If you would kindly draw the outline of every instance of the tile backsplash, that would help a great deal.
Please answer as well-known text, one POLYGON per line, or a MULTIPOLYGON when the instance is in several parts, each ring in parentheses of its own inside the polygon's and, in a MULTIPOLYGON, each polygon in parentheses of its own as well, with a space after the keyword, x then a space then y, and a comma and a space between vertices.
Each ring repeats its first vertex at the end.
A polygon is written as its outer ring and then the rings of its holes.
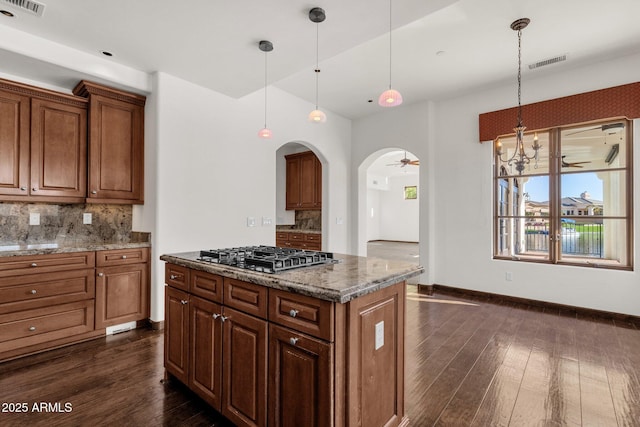
POLYGON ((321 231, 322 227, 322 210, 295 210, 295 225, 279 225, 275 228, 278 230, 304 230, 321 231))
POLYGON ((0 245, 15 244, 57 243, 62 244, 80 243, 121 242, 127 242, 131 238, 132 220, 132 205, 79 204, 9 203, 0 203, 0 245), (39 214, 39 225, 30 225, 31 214, 39 214), (83 224, 83 214, 91 214, 91 224, 83 224))

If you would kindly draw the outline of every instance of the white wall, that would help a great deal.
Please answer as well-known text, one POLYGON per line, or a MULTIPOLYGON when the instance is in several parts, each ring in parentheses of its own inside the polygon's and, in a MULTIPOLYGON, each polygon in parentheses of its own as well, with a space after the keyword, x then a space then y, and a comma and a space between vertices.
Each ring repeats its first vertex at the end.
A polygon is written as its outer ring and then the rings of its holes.
POLYGON ((399 175, 389 177, 389 191, 379 191, 379 207, 378 209, 380 221, 379 230, 379 239, 384 240, 412 242, 419 242, 419 202, 421 195, 421 188, 419 185, 419 175, 399 175), (404 186, 418 186, 418 198, 414 200, 408 200, 404 199, 404 186))
MULTIPOLYGON (((419 105, 405 107, 411 114, 398 110, 397 115, 363 119, 354 123, 353 168, 357 169, 370 153, 380 149, 387 141, 387 137, 375 138, 391 129, 398 130, 407 129, 408 135, 403 135, 403 141, 420 141, 421 147, 406 146, 428 164, 425 176, 420 178, 421 188, 427 188, 429 201, 433 208, 420 210, 420 236, 430 236, 431 253, 424 258, 421 244, 420 262, 429 272, 420 279, 420 283, 432 283, 634 315, 640 315, 640 275, 637 270, 640 264, 640 174, 636 173, 634 178, 635 271, 621 271, 496 260, 492 260, 492 144, 478 144, 478 114, 513 106, 516 88, 513 83, 472 93, 467 96, 435 103, 426 109, 419 105), (505 281, 506 271, 512 272, 513 281, 505 281), (420 126, 428 126, 426 132, 420 126)), ((640 67, 640 55, 634 55, 552 75, 548 72, 523 75, 523 103, 529 103, 638 81, 637 71, 640 67)), ((640 169, 640 120, 635 120, 634 163, 636 172, 640 169)), ((354 200, 354 212, 359 203, 354 200)))
MULTIPOLYGON (((262 123, 264 101, 262 92, 257 92, 239 100, 233 99, 163 73, 156 73, 154 81, 154 93, 156 97, 156 110, 148 109, 156 117, 147 117, 157 127, 157 203, 142 208, 155 210, 154 251, 155 255, 217 247, 275 243, 276 195, 276 150, 288 142, 301 142, 313 149, 323 163, 323 213, 328 220, 323 222, 323 236, 327 250, 334 252, 348 252, 348 186, 344 185, 348 176, 350 133, 350 121, 329 113, 327 123, 320 126, 307 122, 306 115, 313 106, 274 88, 269 88, 269 126, 274 132, 273 140, 262 140, 256 135, 262 123), (256 217, 257 227, 247 227, 247 217, 256 217), (261 226, 261 217, 270 217, 273 221, 270 226, 261 226), (330 218, 344 218, 341 225, 330 218)), ((163 263, 154 260, 154 276, 152 297, 152 320, 163 319, 163 263)))

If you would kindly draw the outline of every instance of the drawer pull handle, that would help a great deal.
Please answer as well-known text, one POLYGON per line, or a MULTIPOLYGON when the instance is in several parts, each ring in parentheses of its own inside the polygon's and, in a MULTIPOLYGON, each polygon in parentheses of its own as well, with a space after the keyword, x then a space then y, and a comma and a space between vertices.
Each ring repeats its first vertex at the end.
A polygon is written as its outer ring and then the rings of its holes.
POLYGON ((37 292, 37 290, 33 289, 30 291, 30 293, 35 295, 37 292))
POLYGON ((32 190, 33 191, 35 192, 39 190, 35 187, 33 187, 32 190))
POLYGON ((32 262, 31 267, 37 267, 37 263, 33 263, 32 262))
POLYGON ((222 322, 225 322, 228 318, 229 317, 223 316, 221 314, 220 318, 222 322))
POLYGON ((213 314, 212 316, 214 320, 215 320, 221 316, 220 314, 213 314))
POLYGON ((127 256, 126 255, 122 255, 121 259, 122 258, 123 259, 127 259, 127 256))
POLYGON ((295 318, 299 312, 298 310, 292 309, 289 312, 290 317, 291 317, 295 318))
POLYGON ((289 342, 290 344, 295 346, 297 343, 299 339, 297 338, 293 338, 293 337, 289 339, 289 342))
POLYGON ((34 326, 30 326, 29 329, 29 331, 33 331, 32 332, 36 330, 36 327, 34 326))
POLYGON ((23 186, 24 187, 20 187, 21 192, 22 191, 26 191, 27 189, 27 188, 23 186))
POLYGON ((186 305, 188 302, 189 301, 183 300, 180 301, 182 305, 186 305))
POLYGON ((98 277, 102 277, 105 275, 102 273, 98 273, 98 277))
POLYGON ((170 280, 174 280, 178 278, 178 276, 176 275, 170 275, 170 280))
POLYGON ((95 194, 93 195, 97 194, 97 191, 96 190, 92 190, 91 193, 91 194, 95 194))

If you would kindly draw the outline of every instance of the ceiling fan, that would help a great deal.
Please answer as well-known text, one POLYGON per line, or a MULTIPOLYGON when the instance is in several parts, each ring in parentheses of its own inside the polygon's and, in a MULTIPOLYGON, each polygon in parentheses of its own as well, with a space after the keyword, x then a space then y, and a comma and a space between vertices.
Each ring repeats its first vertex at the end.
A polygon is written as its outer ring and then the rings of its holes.
POLYGON ((386 165, 389 166, 397 166, 404 167, 407 165, 414 165, 418 166, 419 165, 419 161, 418 159, 414 160, 410 160, 408 157, 407 159, 406 150, 403 158, 396 162, 389 164, 386 165))
POLYGON ((561 161, 562 167, 570 167, 583 168, 582 164, 584 164, 591 163, 591 161, 571 162, 567 162, 564 160, 566 156, 567 155, 563 155, 561 161))
POLYGON ((613 134, 621 131, 625 125, 621 121, 617 123, 604 124, 602 125, 593 127, 579 130, 574 132, 568 133, 567 136, 598 129, 608 134, 613 134))

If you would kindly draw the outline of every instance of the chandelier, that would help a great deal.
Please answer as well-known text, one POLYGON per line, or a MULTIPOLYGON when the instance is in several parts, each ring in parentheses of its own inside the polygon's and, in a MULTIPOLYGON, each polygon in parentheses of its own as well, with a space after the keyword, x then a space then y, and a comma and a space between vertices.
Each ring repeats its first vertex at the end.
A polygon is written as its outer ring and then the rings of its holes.
POLYGON ((518 92, 517 126, 514 128, 516 139, 516 145, 513 153, 510 157, 506 155, 507 159, 503 158, 502 144, 498 137, 496 144, 496 153, 501 162, 508 164, 511 168, 515 163, 515 168, 521 176, 527 164, 528 165, 533 159, 536 169, 539 155, 539 151, 542 147, 538 142, 537 132, 534 136, 532 148, 534 153, 527 154, 525 151, 524 140, 524 132, 526 128, 523 124, 522 119, 521 90, 521 39, 522 29, 526 28, 530 21, 528 18, 522 18, 515 21, 511 24, 511 29, 518 32, 518 72, 517 76, 518 92))

